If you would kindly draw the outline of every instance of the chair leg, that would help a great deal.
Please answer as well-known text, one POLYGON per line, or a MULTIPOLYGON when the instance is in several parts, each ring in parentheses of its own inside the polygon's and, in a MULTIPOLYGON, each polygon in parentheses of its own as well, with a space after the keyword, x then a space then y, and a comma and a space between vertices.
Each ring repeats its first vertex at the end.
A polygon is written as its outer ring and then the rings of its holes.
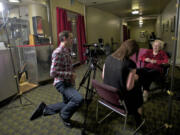
POLYGON ((112 111, 106 115, 100 120, 98 120, 98 116, 99 106, 99 102, 97 100, 96 111, 96 120, 98 124, 99 124, 109 116, 115 111, 112 111))
POLYGON ((98 105, 99 104, 97 100, 96 109, 96 121, 98 121, 98 108, 99 110, 98 105))
POLYGON ((99 124, 103 121, 115 111, 112 111, 106 115, 100 120, 98 121, 98 125, 99 124))
POLYGON ((125 130, 127 121, 127 116, 125 116, 124 126, 123 130, 125 130))

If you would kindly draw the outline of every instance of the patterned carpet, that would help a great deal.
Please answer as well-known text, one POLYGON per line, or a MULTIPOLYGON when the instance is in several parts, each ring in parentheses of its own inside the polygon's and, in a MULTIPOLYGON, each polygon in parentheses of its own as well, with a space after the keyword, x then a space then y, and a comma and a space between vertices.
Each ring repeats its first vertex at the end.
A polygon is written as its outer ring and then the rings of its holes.
MULTIPOLYGON (((31 105, 22 107, 7 109, 7 106, 1 107, 0 110, 0 135, 80 135, 83 125, 85 105, 84 105, 73 115, 72 119, 75 126, 74 128, 70 129, 64 126, 58 114, 39 118, 37 120, 31 121, 29 119, 33 111, 39 103, 43 101, 47 104, 52 104, 58 102, 62 100, 61 96, 56 90, 51 83, 47 83, 21 96, 21 98, 24 104, 28 103, 24 96, 33 102, 36 105, 31 105)), ((144 116, 146 119, 145 126, 146 124, 146 130, 140 131, 136 134, 138 135, 147 134, 153 131, 152 135, 165 135, 167 130, 164 128, 160 129, 157 131, 153 130, 162 126, 167 121, 168 109, 168 100, 169 96, 165 93, 160 92, 155 94, 151 95, 147 103, 144 104, 144 116)), ((87 129, 88 135, 132 135, 135 128, 135 122, 133 116, 128 116, 127 126, 126 130, 123 130, 123 118, 118 115, 114 113, 112 116, 105 120, 102 124, 98 125, 95 120, 96 96, 95 96, 89 107, 87 123, 87 129)), ((178 135, 180 132, 179 126, 180 124, 180 101, 173 100, 172 106, 172 110, 171 121, 174 127, 170 129, 169 135, 178 135)), ((76 68, 77 76, 78 77, 76 81, 77 87, 78 87, 81 80, 87 68, 86 64, 76 68)), ((8 107, 13 107, 16 105, 20 105, 19 98, 16 100, 9 104, 8 107)), ((100 117, 108 111, 106 108, 101 107, 100 117)), ((101 74, 98 70, 96 77, 97 80, 101 81, 101 74)), ((82 86, 79 92, 83 95, 85 95, 85 90, 82 86)))

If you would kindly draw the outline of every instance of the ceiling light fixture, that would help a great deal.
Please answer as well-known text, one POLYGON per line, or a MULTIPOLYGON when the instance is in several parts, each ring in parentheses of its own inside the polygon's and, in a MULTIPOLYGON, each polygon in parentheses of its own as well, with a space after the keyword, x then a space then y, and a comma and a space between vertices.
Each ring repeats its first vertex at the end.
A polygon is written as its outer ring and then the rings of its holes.
POLYGON ((0 11, 1 13, 4 9, 3 5, 0 1, 0 11))
POLYGON ((9 2, 14 3, 20 3, 20 0, 8 0, 9 2))
POLYGON ((139 10, 134 10, 133 9, 132 14, 139 14, 139 10))

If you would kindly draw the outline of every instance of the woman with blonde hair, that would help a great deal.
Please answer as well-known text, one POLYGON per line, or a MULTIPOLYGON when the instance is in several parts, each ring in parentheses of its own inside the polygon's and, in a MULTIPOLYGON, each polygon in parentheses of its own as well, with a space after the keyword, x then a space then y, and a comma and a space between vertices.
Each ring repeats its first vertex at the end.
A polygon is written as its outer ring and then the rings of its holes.
POLYGON ((140 78, 139 79, 142 84, 144 92, 143 93, 143 97, 145 102, 146 102, 148 98, 148 94, 149 88, 152 82, 152 81, 156 81, 156 79, 160 77, 163 69, 162 68, 162 64, 167 64, 168 62, 168 57, 166 53, 162 50, 164 46, 164 42, 160 40, 155 40, 152 45, 152 49, 148 51, 140 58, 144 63, 144 67, 137 70, 137 74, 138 74, 140 78))
POLYGON ((129 114, 133 114, 135 117, 136 121, 138 125, 141 123, 141 117, 142 111, 141 107, 143 103, 142 93, 140 89, 136 83, 135 83, 138 78, 137 74, 136 73, 136 64, 130 59, 129 59, 134 53, 138 54, 139 47, 138 46, 135 40, 130 40, 127 40, 121 44, 121 46, 111 55, 107 57, 104 65, 103 70, 102 76, 104 83, 119 89, 123 94, 125 96, 123 97, 126 104, 127 108, 129 114))

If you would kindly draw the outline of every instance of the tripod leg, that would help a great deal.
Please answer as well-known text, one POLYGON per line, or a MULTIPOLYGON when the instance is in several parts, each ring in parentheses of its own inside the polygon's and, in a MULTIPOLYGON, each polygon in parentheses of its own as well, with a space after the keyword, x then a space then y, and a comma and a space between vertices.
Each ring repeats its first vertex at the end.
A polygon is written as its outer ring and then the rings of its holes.
POLYGON ((13 97, 12 98, 8 103, 6 107, 5 105, 5 109, 4 107, 3 111, 0 112, 1 113, 5 110, 11 109, 14 108, 18 108, 30 105, 36 105, 26 97, 24 95, 18 94, 13 97), (19 98, 20 104, 21 105, 15 105, 11 106, 10 103, 11 103, 17 99, 18 98, 19 98), (22 96, 21 98, 22 95, 29 103, 23 104, 22 102, 22 98, 21 100, 22 96))
POLYGON ((88 78, 88 75, 89 77, 91 73, 91 69, 90 66, 84 75, 79 85, 78 92, 80 88, 84 83, 85 83, 87 78, 88 78))
POLYGON ((36 105, 31 101, 27 98, 27 97, 23 95, 24 98, 29 102, 31 103, 29 104, 26 105, 32 105, 30 104, 36 105))
MULTIPOLYGON (((91 84, 91 88, 89 90, 89 97, 90 101, 91 101, 94 94, 94 89, 92 85, 91 84)), ((93 75, 93 79, 97 78, 96 77, 96 67, 94 67, 93 72, 94 70, 93 75)))
POLYGON ((90 83, 91 73, 91 69, 89 73, 88 80, 86 90, 86 92, 85 99, 87 103, 89 99, 88 97, 90 93, 89 85, 90 83))
POLYGON ((89 87, 91 75, 91 71, 88 77, 87 89, 86 93, 85 98, 86 107, 84 113, 84 117, 83 128, 81 133, 82 135, 86 135, 87 134, 86 129, 86 123, 88 115, 88 111, 89 103, 87 97, 88 99, 88 95, 90 91, 89 87))
POLYGON ((101 72, 102 70, 102 69, 97 63, 96 66, 101 72))

